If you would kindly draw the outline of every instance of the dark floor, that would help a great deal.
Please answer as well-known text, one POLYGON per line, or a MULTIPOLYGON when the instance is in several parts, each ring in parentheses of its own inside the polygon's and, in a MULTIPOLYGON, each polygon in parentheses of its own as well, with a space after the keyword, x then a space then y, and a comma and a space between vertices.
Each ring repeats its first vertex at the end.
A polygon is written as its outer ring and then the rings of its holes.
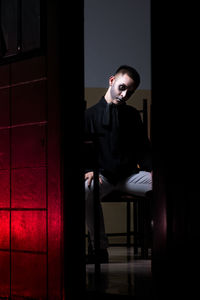
POLYGON ((142 259, 133 256, 133 249, 124 247, 109 247, 109 264, 101 264, 101 271, 98 277, 95 277, 95 267, 93 264, 89 265, 86 265, 86 280, 88 299, 98 299, 98 295, 100 299, 116 299, 121 298, 126 296, 126 299, 151 299, 152 291, 151 259, 142 259))

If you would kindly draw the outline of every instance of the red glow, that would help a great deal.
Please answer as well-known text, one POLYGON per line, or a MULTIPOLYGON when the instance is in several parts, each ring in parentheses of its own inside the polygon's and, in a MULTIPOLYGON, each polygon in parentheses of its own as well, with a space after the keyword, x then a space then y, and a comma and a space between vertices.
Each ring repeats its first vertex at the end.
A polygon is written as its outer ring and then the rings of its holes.
POLYGON ((23 297, 28 297, 36 299, 46 299, 47 290, 47 286, 46 282, 47 278, 46 267, 46 256, 38 254, 20 253, 13 253, 12 256, 11 266, 12 266, 11 274, 12 290, 12 295, 20 295, 23 297))
POLYGON ((0 230, 0 249, 7 249, 7 251, 10 247, 10 212, 8 211, 0 211, 0 225, 1 223, 0 230))
POLYGON ((60 128, 59 117, 57 113, 57 98, 54 93, 49 93, 47 98, 47 90, 48 80, 44 77, 46 72, 45 68, 46 60, 44 56, 23 61, 15 62, 9 65, 1 66, 0 79, 0 298, 24 299, 28 296, 32 299, 46 299, 50 300, 61 299, 62 272, 61 249, 61 206, 60 183, 60 149, 59 136, 60 128), (48 114, 48 123, 46 117, 48 114))
POLYGON ((42 211, 12 211, 11 216, 11 237, 12 249, 17 250, 40 251, 46 251, 46 212, 42 211))
POLYGON ((10 171, 6 170, 0 170, 0 208, 6 208, 10 207, 10 171))
POLYGON ((8 297, 6 298, 7 300, 10 294, 10 256, 9 252, 0 252, 0 295, 0 299, 2 299, 1 297, 8 297))
POLYGON ((46 165, 45 138, 45 126, 35 126, 31 125, 33 126, 29 126, 17 127, 12 129, 12 168, 33 167, 40 167, 46 165))
POLYGON ((10 156, 9 133, 9 129, 4 129, 0 130, 0 169, 9 169, 10 167, 10 156))
POLYGON ((28 168, 26 169, 17 169, 12 171, 12 195, 11 206, 14 208, 46 208, 46 168, 28 168))

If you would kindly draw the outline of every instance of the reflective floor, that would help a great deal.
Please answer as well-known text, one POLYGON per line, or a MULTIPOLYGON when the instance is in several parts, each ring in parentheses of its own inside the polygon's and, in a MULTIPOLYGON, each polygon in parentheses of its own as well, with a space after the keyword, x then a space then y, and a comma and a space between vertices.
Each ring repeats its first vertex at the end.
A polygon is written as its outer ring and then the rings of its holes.
POLYGON ((95 292, 102 294, 123 296, 131 297, 131 299, 150 299, 152 294, 152 284, 151 263, 151 259, 142 259, 133 256, 133 248, 128 249, 125 247, 109 247, 109 264, 101 264, 101 270, 100 274, 95 276, 95 267, 93 264, 89 265, 86 265, 86 277, 87 291, 92 293, 95 292))

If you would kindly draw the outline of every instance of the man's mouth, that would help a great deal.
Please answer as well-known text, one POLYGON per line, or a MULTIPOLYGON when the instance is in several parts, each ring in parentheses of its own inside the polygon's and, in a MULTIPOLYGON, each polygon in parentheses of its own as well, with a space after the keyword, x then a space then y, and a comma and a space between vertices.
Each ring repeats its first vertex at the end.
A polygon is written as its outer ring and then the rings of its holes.
POLYGON ((120 102, 124 102, 123 98, 117 97, 116 96, 116 100, 120 102))

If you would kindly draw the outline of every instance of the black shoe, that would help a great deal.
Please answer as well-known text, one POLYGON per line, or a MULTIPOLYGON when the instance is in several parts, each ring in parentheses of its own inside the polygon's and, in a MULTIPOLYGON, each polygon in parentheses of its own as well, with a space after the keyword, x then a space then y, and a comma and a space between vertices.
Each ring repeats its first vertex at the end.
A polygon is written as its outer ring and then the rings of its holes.
POLYGON ((94 250, 87 255, 86 258, 86 264, 95 264, 96 262, 103 263, 108 263, 109 261, 109 257, 107 249, 101 249, 97 252, 99 253, 95 253, 95 251, 94 250))

